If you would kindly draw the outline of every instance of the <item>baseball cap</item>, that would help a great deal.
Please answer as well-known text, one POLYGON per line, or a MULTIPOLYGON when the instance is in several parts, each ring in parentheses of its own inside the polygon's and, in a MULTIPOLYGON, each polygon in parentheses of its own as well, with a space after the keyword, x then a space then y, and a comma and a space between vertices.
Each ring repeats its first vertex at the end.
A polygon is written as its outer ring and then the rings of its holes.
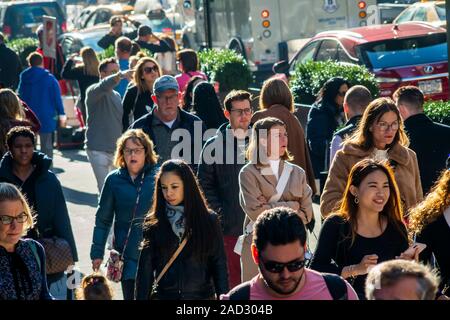
POLYGON ((179 86, 177 80, 172 76, 168 75, 164 75, 156 79, 153 85, 153 91, 155 94, 163 92, 167 90, 173 89, 174 90, 179 91, 179 86))
POLYGON ((152 30, 151 27, 150 27, 146 25, 140 25, 138 29, 138 36, 143 36, 150 35, 152 34, 152 30))

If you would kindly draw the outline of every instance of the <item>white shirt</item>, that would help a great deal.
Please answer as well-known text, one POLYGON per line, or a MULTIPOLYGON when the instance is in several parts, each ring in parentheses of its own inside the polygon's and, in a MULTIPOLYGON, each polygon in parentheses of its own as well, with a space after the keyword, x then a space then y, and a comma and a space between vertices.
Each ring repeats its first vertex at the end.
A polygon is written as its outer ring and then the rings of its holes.
POLYGON ((275 176, 278 181, 279 177, 278 175, 279 169, 280 159, 276 160, 269 160, 270 166, 274 175, 275 175, 275 176))
POLYGON ((176 119, 176 117, 174 120, 167 122, 165 122, 163 121, 164 124, 170 128, 172 128, 173 125, 176 119))
POLYGON ((374 150, 372 154, 372 159, 377 161, 381 161, 388 160, 388 151, 386 150, 380 150, 376 148, 374 148, 374 150))

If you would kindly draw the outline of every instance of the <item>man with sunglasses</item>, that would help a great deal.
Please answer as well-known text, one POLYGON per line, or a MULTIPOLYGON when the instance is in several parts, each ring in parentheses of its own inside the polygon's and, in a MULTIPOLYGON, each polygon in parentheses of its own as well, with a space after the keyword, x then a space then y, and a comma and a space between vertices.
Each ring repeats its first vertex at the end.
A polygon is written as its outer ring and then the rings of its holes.
POLYGON ((266 210, 258 218, 255 224, 253 236, 252 253, 254 261, 259 266, 259 274, 249 281, 234 288, 226 295, 221 296, 221 300, 358 300, 356 293, 353 289, 345 280, 338 276, 329 274, 322 274, 305 267, 306 236, 306 230, 302 221, 292 209, 283 207, 266 210))
POLYGON ((140 47, 148 50, 152 53, 172 51, 168 43, 158 37, 152 31, 151 27, 145 25, 141 25, 138 29, 138 37, 134 40, 140 47))

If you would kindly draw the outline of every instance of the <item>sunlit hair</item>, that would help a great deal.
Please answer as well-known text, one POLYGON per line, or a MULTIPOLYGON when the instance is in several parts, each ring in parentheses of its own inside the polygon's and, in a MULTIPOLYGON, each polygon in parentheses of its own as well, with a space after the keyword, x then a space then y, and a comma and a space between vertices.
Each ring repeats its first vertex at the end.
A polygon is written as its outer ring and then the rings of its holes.
POLYGON ((350 188, 352 186, 359 188, 363 180, 369 175, 374 172, 379 171, 383 172, 387 177, 389 185, 389 198, 383 209, 379 214, 379 222, 381 227, 381 219, 383 215, 386 218, 389 224, 393 225, 407 240, 406 230, 403 221, 403 210, 399 191, 392 168, 385 161, 381 162, 370 159, 364 159, 355 164, 352 168, 350 172, 342 199, 337 205, 340 208, 333 214, 340 216, 345 220, 349 222, 351 226, 351 244, 353 245, 357 232, 357 224, 358 204, 355 203, 355 196, 351 193, 350 188))
POLYGON ((0 120, 25 120, 25 114, 20 101, 17 95, 10 89, 0 89, 0 120))
MULTIPOLYGON (((262 138, 269 139, 270 137, 270 130, 275 126, 282 126, 286 128, 285 122, 273 117, 266 117, 268 118, 261 119, 255 122, 252 128, 252 132, 250 140, 248 147, 246 151, 246 156, 249 161, 259 166, 267 166, 268 164, 267 158, 268 152, 266 148, 260 142, 262 138), (267 159, 261 159, 260 155, 266 158, 267 159)), ((293 159, 288 150, 279 158, 286 161, 290 161, 293 159)))
POLYGON ((28 218, 24 223, 23 227, 22 236, 25 236, 29 230, 33 227, 35 223, 35 219, 34 215, 29 206, 25 198, 25 197, 15 185, 8 183, 2 182, 0 185, 0 202, 11 201, 20 201, 22 204, 24 212, 28 218))
POLYGON ((151 91, 153 87, 153 83, 149 85, 146 84, 145 79, 143 79, 144 75, 144 72, 145 64, 150 63, 154 64, 158 69, 157 73, 158 73, 157 77, 155 79, 161 76, 162 72, 160 66, 155 59, 149 57, 146 57, 139 59, 135 68, 135 70, 136 70, 134 74, 133 83, 137 86, 138 90, 138 94, 147 91, 151 91))
POLYGON ((190 235, 188 248, 191 248, 193 256, 201 261, 205 261, 213 249, 216 244, 211 241, 220 230, 210 217, 210 213, 204 196, 201 190, 198 182, 192 170, 185 161, 177 159, 164 161, 155 179, 155 188, 152 207, 149 212, 144 223, 144 228, 143 247, 151 245, 150 240, 149 232, 153 231, 157 233, 157 244, 153 244, 157 252, 163 257, 169 259, 172 251, 170 236, 165 230, 171 230, 170 222, 167 217, 166 210, 166 204, 161 183, 161 179, 164 174, 171 173, 175 174, 181 179, 184 189, 183 201, 185 222, 185 227, 186 233, 190 235))
POLYGON ((424 227, 431 223, 441 216, 446 209, 450 207, 450 169, 444 169, 439 178, 429 193, 423 201, 410 210, 409 223, 409 228, 412 233, 420 233, 424 227))
POLYGON ((133 143, 143 146, 145 149, 145 164, 156 164, 158 157, 154 150, 154 145, 148 135, 144 133, 142 129, 130 129, 125 132, 122 135, 117 141, 116 145, 116 149, 114 157, 114 166, 118 168, 126 168, 126 163, 124 157, 124 151, 126 143, 130 138, 133 143))
POLYGON ((286 107, 290 112, 294 112, 294 100, 291 92, 286 82, 280 79, 269 79, 264 82, 261 92, 259 102, 259 110, 267 109, 274 105, 282 105, 286 107))
POLYGON ((351 143, 359 146, 365 150, 369 150, 374 147, 373 133, 370 131, 374 124, 378 123, 383 115, 389 112, 395 112, 399 126, 392 143, 386 147, 389 148, 398 143, 403 146, 407 147, 409 144, 409 140, 405 132, 404 124, 397 107, 392 99, 388 98, 379 98, 372 101, 365 110, 357 128, 353 134, 349 138, 345 140, 345 143, 351 143))
POLYGON ((98 68, 100 63, 96 53, 91 47, 83 47, 80 52, 83 62, 84 71, 86 75, 99 77, 97 76, 99 76, 98 68))
POLYGON ((76 291, 76 300, 112 300, 113 296, 113 290, 109 282, 106 277, 100 274, 96 273, 84 277, 82 280, 81 285, 76 291))

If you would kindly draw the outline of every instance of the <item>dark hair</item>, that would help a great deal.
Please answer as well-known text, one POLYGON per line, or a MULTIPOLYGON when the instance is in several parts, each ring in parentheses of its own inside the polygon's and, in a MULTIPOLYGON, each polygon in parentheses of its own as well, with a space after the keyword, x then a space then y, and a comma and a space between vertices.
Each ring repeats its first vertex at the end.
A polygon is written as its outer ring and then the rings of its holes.
POLYGON ((190 49, 183 49, 177 53, 177 59, 181 62, 183 66, 183 70, 185 73, 189 72, 193 72, 198 70, 198 59, 197 54, 194 50, 190 49))
POLYGON ((101 61, 99 65, 99 73, 101 72, 105 72, 106 68, 107 70, 107 65, 111 63, 117 63, 117 62, 115 58, 106 58, 101 61))
POLYGON ((360 85, 355 85, 348 90, 345 96, 344 101, 352 111, 356 113, 363 114, 365 110, 372 100, 372 95, 368 89, 364 86, 360 85))
POLYGON ((37 145, 36 144, 36 138, 34 133, 29 127, 21 126, 17 126, 9 130, 6 136, 6 142, 9 149, 12 149, 14 143, 17 137, 26 137, 31 139, 33 146, 37 145))
POLYGON ((166 214, 166 201, 163 195, 161 184, 161 178, 163 174, 170 172, 176 174, 183 181, 184 191, 184 215, 186 223, 185 229, 190 235, 189 246, 192 250, 194 256, 201 261, 205 261, 213 249, 216 244, 212 241, 220 231, 211 218, 205 199, 194 174, 185 161, 177 159, 164 161, 155 179, 155 189, 153 199, 153 204, 146 218, 144 225, 144 234, 143 247, 150 245, 150 232, 157 232, 157 244, 155 247, 161 257, 165 257, 169 259, 172 253, 169 238, 171 227, 166 214))
POLYGON ((212 128, 216 129, 220 127, 223 123, 227 122, 218 98, 215 92, 213 85, 205 81, 196 85, 193 92, 193 110, 198 117, 204 122, 207 129, 211 129, 212 128))
POLYGON ((183 98, 184 107, 182 108, 186 111, 190 111, 192 107, 192 102, 193 96, 192 98, 193 91, 195 87, 199 82, 200 81, 206 81, 200 76, 196 75, 196 76, 191 77, 187 83, 185 91, 183 98))
POLYGON ((392 143, 386 147, 389 148, 398 143, 406 147, 409 145, 409 140, 405 132, 403 122, 398 109, 394 102, 389 98, 378 98, 371 102, 364 112, 357 128, 353 134, 345 142, 356 144, 366 151, 371 149, 374 146, 373 135, 370 130, 373 124, 378 123, 380 119, 385 113, 392 112, 396 114, 399 125, 398 129, 392 143))
POLYGON ((405 104, 407 107, 411 107, 415 108, 419 110, 423 109, 424 100, 424 96, 422 92, 418 87, 414 86, 403 86, 396 90, 393 95, 394 100, 397 102, 397 105, 401 104, 405 104))
POLYGON ((133 41, 131 43, 130 56, 132 56, 136 55, 141 51, 141 47, 140 46, 137 42, 133 41))
POLYGON ((302 221, 295 211, 287 207, 278 207, 264 211, 257 219, 254 227, 253 236, 253 242, 259 252, 263 251, 268 244, 275 245, 285 245, 299 240, 302 247, 305 245, 307 236, 305 227, 302 221))
POLYGON ((27 61, 30 67, 34 67, 39 66, 43 63, 43 57, 40 53, 36 52, 31 52, 27 57, 27 61))
POLYGON ((82 280, 81 286, 76 292, 76 298, 79 300, 112 300, 113 296, 113 290, 109 282, 106 277, 100 274, 90 274, 92 275, 85 276, 82 280))
POLYGON ((351 84, 346 80, 340 77, 334 77, 325 82, 325 83, 320 90, 317 96, 316 102, 326 103, 327 104, 336 105, 335 100, 335 99, 339 92, 340 87, 345 84, 350 88, 351 84))
POLYGON ((226 110, 230 112, 232 108, 232 102, 237 101, 241 101, 248 100, 250 104, 251 103, 252 97, 250 93, 246 91, 242 90, 231 90, 227 95, 224 100, 224 105, 226 110))
POLYGON ((353 186, 358 188, 363 180, 370 174, 377 171, 383 172, 388 178, 390 194, 389 193, 389 198, 383 209, 380 213, 380 217, 385 216, 389 224, 393 225, 407 240, 408 238, 405 226, 403 222, 403 209, 398 186, 395 179, 394 172, 387 162, 382 162, 369 159, 363 159, 355 164, 352 168, 349 174, 345 190, 337 214, 350 223, 351 227, 351 233, 352 245, 356 237, 357 227, 357 220, 358 204, 355 203, 355 196, 350 192, 350 187, 353 186))
MULTIPOLYGON (((132 41, 128 38, 124 36, 122 36, 115 40, 115 47, 121 51, 121 52, 125 52, 129 53, 132 51, 133 45, 132 41)), ((139 51, 138 49, 136 52, 139 51)))

